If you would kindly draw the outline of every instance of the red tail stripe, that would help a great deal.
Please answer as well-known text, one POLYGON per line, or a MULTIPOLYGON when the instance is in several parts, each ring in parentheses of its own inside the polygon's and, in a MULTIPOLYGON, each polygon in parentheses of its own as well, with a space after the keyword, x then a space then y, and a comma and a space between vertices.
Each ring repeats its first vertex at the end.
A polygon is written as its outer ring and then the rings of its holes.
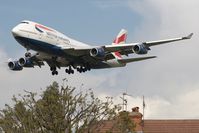
POLYGON ((115 39, 114 42, 116 44, 120 44, 118 43, 122 42, 126 40, 126 34, 123 34, 123 35, 115 39))

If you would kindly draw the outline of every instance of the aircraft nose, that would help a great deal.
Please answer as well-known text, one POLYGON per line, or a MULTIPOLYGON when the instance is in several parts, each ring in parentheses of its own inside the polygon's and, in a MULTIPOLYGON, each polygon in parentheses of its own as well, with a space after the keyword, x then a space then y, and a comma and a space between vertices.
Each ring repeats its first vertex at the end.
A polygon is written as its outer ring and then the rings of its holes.
POLYGON ((18 35, 19 31, 18 27, 17 26, 12 29, 12 33, 14 37, 18 35))

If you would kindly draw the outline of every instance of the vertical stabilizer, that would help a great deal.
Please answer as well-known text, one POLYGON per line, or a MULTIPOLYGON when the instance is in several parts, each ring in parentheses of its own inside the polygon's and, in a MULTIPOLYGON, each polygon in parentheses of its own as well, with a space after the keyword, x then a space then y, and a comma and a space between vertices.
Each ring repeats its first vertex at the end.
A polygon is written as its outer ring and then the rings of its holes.
MULTIPOLYGON (((118 34, 116 38, 114 40, 112 44, 112 45, 123 44, 126 42, 127 36, 127 31, 125 29, 121 29, 121 30, 118 34)), ((122 59, 122 57, 120 53, 118 52, 114 52, 112 53, 116 59, 122 59)))

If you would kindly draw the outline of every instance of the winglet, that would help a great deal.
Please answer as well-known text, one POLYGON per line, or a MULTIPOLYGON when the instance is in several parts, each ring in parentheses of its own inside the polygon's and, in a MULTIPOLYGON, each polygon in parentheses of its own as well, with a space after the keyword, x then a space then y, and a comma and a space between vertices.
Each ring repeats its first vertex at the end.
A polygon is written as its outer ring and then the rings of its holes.
POLYGON ((181 38, 184 39, 191 39, 193 35, 193 33, 189 34, 188 36, 181 38))

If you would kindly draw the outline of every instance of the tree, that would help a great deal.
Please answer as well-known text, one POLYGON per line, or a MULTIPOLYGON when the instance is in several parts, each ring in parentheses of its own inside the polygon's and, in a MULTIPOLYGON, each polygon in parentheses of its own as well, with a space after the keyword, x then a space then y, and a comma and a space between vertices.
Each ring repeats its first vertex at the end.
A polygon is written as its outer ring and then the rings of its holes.
POLYGON ((116 120, 116 121, 115 125, 118 130, 122 133, 133 133, 136 126, 132 120, 129 116, 129 112, 125 111, 121 111, 123 112, 120 112, 116 120))
POLYGON ((68 86, 64 87, 64 86, 59 87, 58 82, 53 82, 52 85, 48 86, 45 91, 43 91, 41 95, 37 95, 36 93, 25 91, 25 95, 19 95, 19 98, 13 97, 14 106, 6 105, 4 109, 0 112, 0 127, 7 133, 13 133, 11 132, 20 133, 66 133, 70 133, 74 132, 78 133, 87 132, 95 132, 95 128, 89 128, 94 125, 97 126, 100 121, 106 120, 110 120, 114 118, 121 107, 114 105, 112 101, 108 101, 104 102, 94 96, 93 92, 90 89, 87 93, 77 92, 75 88, 68 86))

